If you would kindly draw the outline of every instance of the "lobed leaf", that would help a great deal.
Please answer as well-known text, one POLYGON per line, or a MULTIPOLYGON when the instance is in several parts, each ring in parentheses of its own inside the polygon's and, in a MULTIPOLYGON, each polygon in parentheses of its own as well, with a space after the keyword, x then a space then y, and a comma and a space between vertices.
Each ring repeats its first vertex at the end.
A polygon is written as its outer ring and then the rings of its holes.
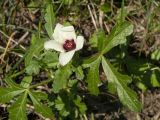
POLYGON ((53 26, 55 22, 55 14, 53 10, 53 6, 50 2, 50 5, 49 3, 46 9, 46 11, 45 18, 44 18, 46 22, 45 24, 45 28, 51 40, 52 36, 52 35, 54 31, 53 26))
POLYGON ((59 111, 60 115, 65 117, 69 115, 70 113, 68 109, 67 111, 65 104, 60 96, 59 95, 55 101, 55 108, 59 111))
POLYGON ((32 41, 33 41, 28 51, 27 50, 27 54, 25 58, 25 65, 26 67, 30 65, 31 62, 33 57, 39 55, 40 51, 43 50, 44 44, 44 40, 40 39, 38 35, 37 34, 33 34, 32 37, 32 41))
POLYGON ((77 96, 77 99, 74 100, 75 105, 78 107, 81 114, 85 114, 85 113, 87 109, 86 105, 84 104, 86 103, 83 103, 80 96, 77 96))
POLYGON ((101 57, 98 57, 97 60, 94 61, 90 66, 90 68, 88 72, 86 82, 87 80, 88 85, 88 89, 92 94, 97 95, 98 95, 99 92, 98 85, 100 83, 99 72, 99 68, 101 57))
POLYGON ((8 111, 9 111, 9 119, 12 120, 27 120, 26 109, 27 94, 27 93, 26 91, 23 95, 19 96, 17 101, 10 107, 8 111))
POLYGON ((28 66, 26 68, 26 73, 29 75, 35 75, 39 73, 40 69, 40 64, 39 66, 40 63, 38 61, 32 60, 28 66))
POLYGON ((37 95, 32 93, 33 92, 29 92, 29 95, 33 103, 35 110, 36 111, 41 114, 45 117, 47 118, 54 119, 54 116, 51 109, 48 107, 40 103, 38 99, 40 97, 38 96, 37 95))
POLYGON ((102 58, 102 63, 103 69, 107 77, 108 81, 113 83, 117 89, 117 92, 120 99, 122 103, 132 110, 135 111, 139 112, 141 109, 141 105, 137 98, 136 94, 133 90, 128 87, 127 88, 127 84, 131 81, 129 76, 120 74, 120 73, 116 71, 110 63, 103 57, 102 58))
POLYGON ((1 86, 0 91, 0 103, 4 103, 8 102, 16 96, 24 92, 26 90, 24 89, 10 88, 2 88, 1 86))
POLYGON ((65 65, 67 66, 64 66, 57 70, 55 74, 55 79, 53 83, 53 91, 56 93, 60 92, 58 91, 64 88, 66 88, 67 82, 71 74, 72 73, 70 68, 69 65, 65 65))
POLYGON ((133 25, 127 22, 123 22, 123 23, 119 25, 119 24, 115 26, 108 37, 106 42, 105 47, 102 52, 104 54, 111 50, 112 48, 120 44, 122 44, 126 43, 126 37, 130 35, 133 31, 133 25))
POLYGON ((103 30, 99 30, 95 32, 90 39, 89 42, 91 45, 91 47, 95 47, 98 48, 99 51, 103 50, 105 44, 106 36, 103 30))
POLYGON ((100 54, 96 54, 92 56, 84 59, 83 61, 83 65, 81 65, 85 68, 87 68, 91 66, 92 64, 93 63, 99 58, 100 54))
POLYGON ((42 60, 47 66, 53 68, 54 67, 59 63, 58 58, 58 54, 55 52, 50 51, 46 51, 42 60))

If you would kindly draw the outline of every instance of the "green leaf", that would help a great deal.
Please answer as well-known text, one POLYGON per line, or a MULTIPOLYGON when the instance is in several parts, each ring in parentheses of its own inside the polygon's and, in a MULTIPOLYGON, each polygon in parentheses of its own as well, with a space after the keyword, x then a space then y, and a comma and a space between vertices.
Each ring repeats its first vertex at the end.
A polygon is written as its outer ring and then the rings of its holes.
POLYGON ((29 92, 29 95, 33 103, 34 107, 37 112, 41 114, 45 117, 47 118, 54 119, 54 116, 51 109, 48 107, 44 105, 39 102, 38 97, 37 95, 32 93, 33 92, 29 92))
POLYGON ((133 25, 127 22, 122 23, 120 26, 119 24, 115 26, 108 37, 106 41, 105 47, 102 52, 104 54, 111 50, 112 48, 120 44, 122 44, 126 43, 126 37, 130 35, 133 31, 133 25))
POLYGON ((129 72, 130 73, 135 75, 140 76, 144 75, 146 72, 146 71, 150 70, 152 65, 149 63, 148 64, 148 60, 139 58, 134 59, 136 58, 130 57, 128 56, 126 60, 127 65, 126 63, 127 69, 129 72))
POLYGON ((52 36, 52 35, 54 31, 53 26, 55 22, 55 14, 53 10, 53 6, 50 2, 50 5, 49 3, 46 9, 46 11, 45 18, 44 18, 46 22, 45 24, 45 28, 51 40, 52 36))
POLYGON ((55 101, 55 107, 60 113, 60 115, 65 117, 69 115, 70 112, 67 110, 66 111, 65 104, 59 95, 55 101))
POLYGON ((84 74, 83 70, 81 66, 72 66, 72 71, 75 73, 76 79, 81 80, 84 78, 84 74))
POLYGON ((53 83, 53 91, 56 93, 60 92, 58 91, 64 88, 66 88, 67 82, 72 72, 71 73, 71 69, 69 65, 65 65, 67 66, 64 66, 57 70, 55 74, 55 79, 53 83))
POLYGON ((32 76, 25 76, 21 82, 21 86, 25 88, 28 88, 29 87, 31 82, 32 82, 32 76))
POLYGON ((16 96, 24 92, 26 90, 24 89, 9 88, 0 88, 0 103, 4 103, 8 102, 16 96))
POLYGON ((27 93, 26 91, 23 95, 19 96, 17 101, 10 107, 8 111, 9 111, 9 119, 12 120, 27 120, 26 109, 27 94, 27 93))
POLYGON ((71 5, 73 2, 73 0, 63 0, 64 5, 71 5))
POLYGON ((151 76, 151 83, 153 87, 160 87, 160 70, 153 70, 151 76))
POLYGON ((92 36, 89 42, 90 42, 92 48, 93 47, 98 47, 98 51, 99 51, 103 50, 105 46, 104 47, 105 44, 106 36, 103 30, 98 30, 100 31, 96 31, 92 36))
POLYGON ((58 58, 58 54, 56 52, 46 51, 46 52, 42 60, 43 60, 43 61, 48 67, 52 67, 56 66, 59 61, 58 58))
POLYGON ((43 100, 47 100, 48 96, 49 95, 41 91, 33 91, 32 93, 35 97, 36 95, 36 97, 38 100, 39 101, 43 100))
POLYGON ((76 77, 78 80, 82 80, 84 77, 84 75, 83 70, 81 66, 77 67, 75 71, 76 77))
POLYGON ((98 50, 101 51, 104 49, 105 45, 106 36, 104 31, 103 30, 99 30, 99 32, 97 34, 98 46, 98 50))
POLYGON ((37 75, 38 74, 40 70, 40 66, 38 61, 32 60, 28 66, 26 68, 26 73, 29 75, 37 75))
POLYGON ((128 57, 126 60, 127 64, 126 63, 127 69, 127 70, 133 77, 134 81, 138 87, 139 88, 143 90, 144 91, 149 87, 159 87, 160 85, 160 80, 159 82, 160 78, 159 76, 160 72, 160 69, 156 66, 153 64, 149 63, 147 59, 136 58, 136 59, 132 57, 128 57))
POLYGON ((82 64, 83 68, 87 68, 91 66, 92 64, 93 63, 97 60, 100 55, 101 54, 94 54, 93 56, 86 58, 83 60, 83 66, 82 64))
POLYGON ((19 84, 15 83, 11 77, 6 76, 5 81, 9 86, 10 87, 17 89, 23 89, 19 84))
POLYGON ((92 94, 97 95, 98 95, 99 91, 98 84, 101 83, 99 75, 99 68, 101 57, 100 57, 92 63, 88 72, 86 82, 87 80, 88 85, 88 89, 92 94))
POLYGON ((77 84, 78 80, 76 79, 71 79, 70 81, 69 79, 67 86, 71 88, 73 88, 73 86, 75 86, 77 84))
POLYGON ((151 59, 159 61, 157 60, 160 60, 160 49, 159 49, 155 50, 155 51, 151 53, 151 59))
POLYGON ((101 4, 100 9, 105 13, 111 12, 111 8, 110 4, 106 3, 102 5, 101 4))
POLYGON ((31 62, 33 57, 39 55, 39 54, 41 51, 42 49, 43 51, 44 45, 44 40, 40 39, 38 35, 37 34, 33 34, 32 37, 32 43, 28 51, 27 50, 27 54, 25 58, 25 65, 26 67, 31 64, 29 63, 31 62))
POLYGON ((75 105, 78 107, 81 114, 85 114, 85 113, 87 109, 86 105, 84 104, 86 103, 83 103, 80 96, 79 97, 78 95, 76 100, 74 100, 75 105))
POLYGON ((110 63, 103 57, 102 58, 102 63, 103 69, 107 77, 108 81, 113 83, 117 89, 117 92, 120 99, 122 103, 132 110, 135 111, 139 112, 141 109, 141 105, 137 98, 136 94, 133 90, 128 87, 127 88, 127 84, 131 81, 129 76, 120 74, 120 73, 116 71, 110 63))

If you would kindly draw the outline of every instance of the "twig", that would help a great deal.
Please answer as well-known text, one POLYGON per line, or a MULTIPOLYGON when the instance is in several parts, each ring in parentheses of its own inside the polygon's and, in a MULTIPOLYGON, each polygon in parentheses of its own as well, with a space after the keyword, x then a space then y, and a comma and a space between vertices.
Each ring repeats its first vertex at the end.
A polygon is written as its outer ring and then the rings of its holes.
POLYGON ((2 55, 0 59, 3 61, 4 61, 4 58, 6 54, 10 44, 13 36, 18 32, 16 31, 12 33, 11 36, 10 36, 5 49, 3 54, 2 55))
MULTIPOLYGON (((11 38, 6 34, 2 31, 0 29, 0 33, 2 33, 6 38, 11 39, 12 42, 18 45, 18 43, 12 38, 11 38)), ((25 47, 24 48, 21 44, 20 47, 24 50, 26 50, 25 47)))
MULTIPOLYGON (((99 24, 101 29, 103 29, 103 21, 104 13, 100 8, 99 15, 99 24)), ((103 5, 105 2, 105 0, 101 0, 101 4, 99 5, 103 5)))
POLYGON ((92 0, 90 0, 91 5, 93 9, 93 15, 95 19, 96 24, 99 28, 98 16, 97 18, 95 7, 92 0))
MULTIPOLYGON (((10 53, 17 55, 16 56, 22 57, 24 56, 20 54, 9 50, 6 51, 10 53)), ((0 50, 4 51, 6 49, 4 47, 0 46, 0 50)))
POLYGON ((42 85, 46 84, 54 80, 50 79, 48 80, 43 81, 40 83, 38 83, 34 85, 30 86, 30 89, 35 88, 42 85))
POLYGON ((110 30, 105 21, 104 24, 104 25, 107 32, 110 33, 110 30))
MULTIPOLYGON (((17 41, 19 42, 15 42, 16 44, 11 47, 13 49, 15 47, 26 38, 29 34, 29 32, 27 32, 17 41)), ((13 41, 14 41, 14 40, 13 39, 13 41)), ((25 49, 25 48, 24 47, 24 49, 25 49)))
POLYGON ((97 32, 98 30, 95 20, 93 16, 93 13, 91 11, 90 5, 87 5, 91 18, 94 26, 97 32))

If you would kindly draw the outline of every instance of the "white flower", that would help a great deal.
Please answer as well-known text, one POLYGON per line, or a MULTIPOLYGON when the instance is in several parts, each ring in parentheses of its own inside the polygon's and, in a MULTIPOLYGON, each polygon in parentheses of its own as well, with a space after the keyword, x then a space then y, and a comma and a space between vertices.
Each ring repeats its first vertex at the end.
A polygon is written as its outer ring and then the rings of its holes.
POLYGON ((84 37, 82 36, 76 36, 76 34, 73 26, 64 26, 58 23, 55 28, 53 35, 53 40, 52 40, 45 42, 44 47, 46 50, 51 49, 53 49, 60 52, 59 59, 60 64, 64 66, 65 65, 71 60, 73 56, 76 51, 81 49, 83 47, 84 41, 84 37))

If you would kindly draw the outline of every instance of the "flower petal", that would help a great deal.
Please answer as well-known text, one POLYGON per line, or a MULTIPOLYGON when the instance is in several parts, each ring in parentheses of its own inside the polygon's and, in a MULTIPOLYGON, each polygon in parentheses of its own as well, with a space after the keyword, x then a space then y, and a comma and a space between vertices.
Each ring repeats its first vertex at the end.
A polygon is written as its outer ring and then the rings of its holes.
POLYGON ((55 40, 60 43, 62 44, 67 40, 74 39, 75 41, 76 37, 76 34, 73 26, 64 26, 58 23, 55 28, 53 35, 54 40, 55 40))
POLYGON ((55 27, 53 35, 52 35, 54 40, 60 43, 63 43, 63 39, 61 35, 61 30, 63 27, 64 26, 58 23, 57 25, 56 23, 56 27, 55 27))
POLYGON ((59 60, 60 64, 64 66, 65 65, 71 60, 75 52, 75 50, 72 50, 72 51, 61 53, 60 52, 59 60))
POLYGON ((77 36, 76 43, 76 50, 80 50, 83 46, 84 42, 84 37, 82 36, 77 36))
POLYGON ((69 40, 74 39, 75 41, 76 37, 76 34, 73 26, 68 26, 61 28, 61 34, 64 40, 69 40))
POLYGON ((66 50, 64 50, 62 45, 56 41, 55 40, 52 40, 48 41, 44 43, 44 47, 46 50, 51 49, 53 49, 60 52, 64 52, 66 50))

